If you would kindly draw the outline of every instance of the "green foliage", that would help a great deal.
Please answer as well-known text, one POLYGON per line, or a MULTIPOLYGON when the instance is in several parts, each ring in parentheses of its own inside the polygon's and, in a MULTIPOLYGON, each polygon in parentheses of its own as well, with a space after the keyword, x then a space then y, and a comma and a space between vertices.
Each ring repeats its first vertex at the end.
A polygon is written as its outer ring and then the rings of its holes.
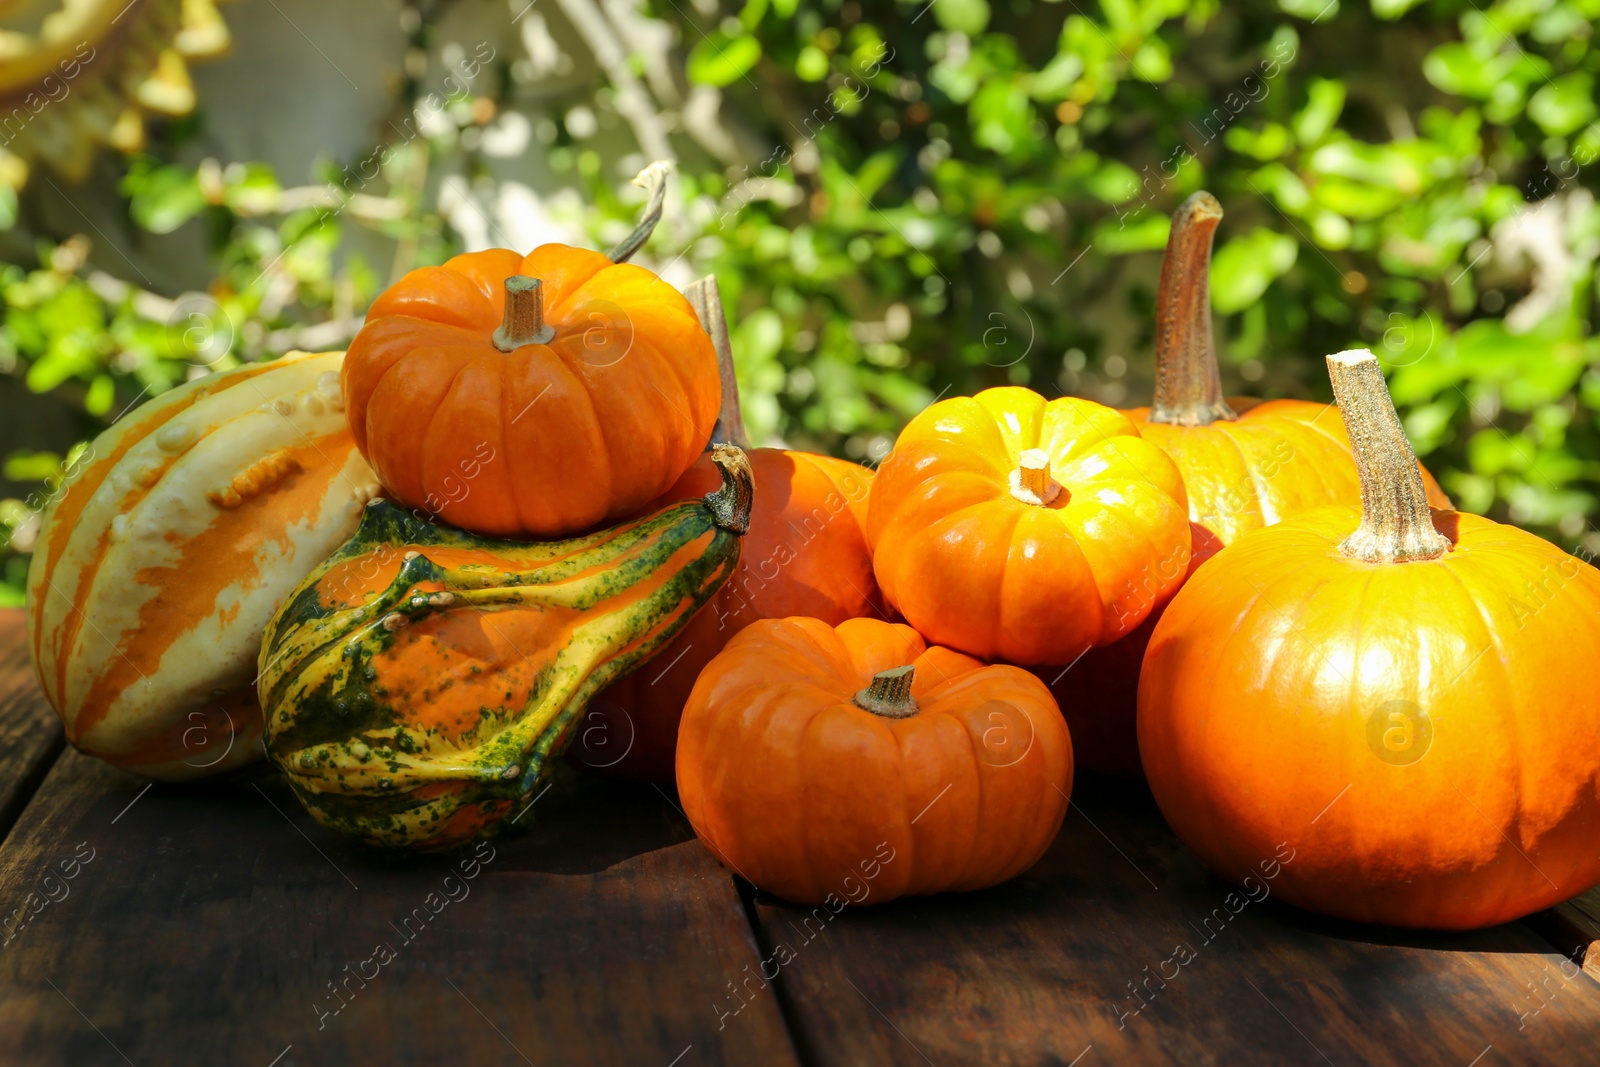
MULTIPOLYGON (((1211 290, 1230 392, 1328 398, 1322 355, 1360 345, 1380 354, 1414 443, 1462 507, 1520 523, 1567 545, 1600 549, 1590 524, 1600 503, 1600 343, 1593 340, 1600 213, 1595 207, 1600 0, 1305 0, 1104 0, 1099 5, 987 0, 752 0, 708 18, 657 0, 652 14, 676 29, 684 84, 720 89, 723 117, 757 158, 716 163, 678 125, 679 197, 644 258, 717 273, 732 314, 747 420, 754 434, 873 461, 885 454, 901 424, 935 397, 1010 382, 1131 407, 1149 400, 1155 278, 1172 208, 1202 187, 1224 204, 1211 290)), ((156 295, 85 266, 83 238, 43 233, 36 263, 0 267, 0 366, 36 391, 71 397, 88 436, 143 392, 292 347, 340 347, 388 279, 457 251, 429 170, 483 180, 473 146, 496 111, 519 104, 514 79, 484 78, 442 101, 407 81, 400 103, 438 120, 303 181, 247 160, 179 166, 184 126, 126 166, 121 188, 131 222, 154 235, 202 227, 215 265, 205 294, 156 295), (354 253, 356 229, 388 239, 394 258, 376 269, 354 253)), ((542 160, 593 205, 586 223, 600 248, 627 231, 639 203, 576 122, 541 138, 542 160)), ((0 502, 18 551, 67 459, 30 451, 7 460, 7 478, 42 483, 32 498, 0 502)), ((617 121, 617 92, 600 83, 566 102, 617 121)), ((0 229, 30 216, 0 187, 0 229)), ((22 575, 13 557, 4 569, 12 598, 22 575)))

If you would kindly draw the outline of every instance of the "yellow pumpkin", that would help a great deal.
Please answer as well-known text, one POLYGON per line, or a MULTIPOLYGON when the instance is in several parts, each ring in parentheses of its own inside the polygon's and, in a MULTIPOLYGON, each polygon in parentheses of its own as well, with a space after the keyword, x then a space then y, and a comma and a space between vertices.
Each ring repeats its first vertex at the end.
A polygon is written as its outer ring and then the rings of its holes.
POLYGON ((261 716, 252 687, 263 628, 287 592, 355 531, 366 502, 378 493, 375 477, 354 446, 345 418, 338 377, 343 353, 298 353, 199 379, 136 408, 95 439, 59 491, 40 528, 28 576, 30 649, 38 680, 76 747, 113 764, 160 779, 180 780, 217 772, 261 756, 261 716))

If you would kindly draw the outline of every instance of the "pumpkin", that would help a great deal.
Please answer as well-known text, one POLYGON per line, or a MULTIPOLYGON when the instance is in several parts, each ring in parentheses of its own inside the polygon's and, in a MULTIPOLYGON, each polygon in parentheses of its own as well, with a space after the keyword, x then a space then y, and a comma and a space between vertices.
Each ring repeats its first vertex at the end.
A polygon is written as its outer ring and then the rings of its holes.
POLYGON ((1411 927, 1469 929, 1505 922, 1573 896, 1600 881, 1600 694, 1573 667, 1600 659, 1600 572, 1527 532, 1477 516, 1430 508, 1424 482, 1371 353, 1360 351, 1329 356, 1328 364, 1360 472, 1361 505, 1322 508, 1244 537, 1200 568, 1169 605, 1150 642, 1137 699, 1139 745, 1151 789, 1172 828, 1218 875, 1240 881, 1266 860, 1284 860, 1272 892, 1301 907, 1346 919, 1411 927))
POLYGON ((933 404, 908 423, 876 477, 869 501, 868 532, 876 576, 886 599, 927 639, 982 658, 1029 665, 1070 663, 1087 649, 1109 643, 1137 626, 1182 578, 1191 548, 1185 494, 1178 468, 1118 411, 1071 396, 1050 401, 1023 387, 1001 387, 933 404))
MULTIPOLYGON (((746 449, 761 494, 755 501, 737 572, 647 669, 620 679, 593 700, 568 756, 576 763, 606 774, 665 783, 672 782, 679 718, 698 675, 730 638, 757 619, 805 615, 834 625, 850 618, 883 613, 863 530, 872 472, 856 464, 815 453, 774 448, 750 449, 742 415, 728 331, 715 278, 707 277, 691 286, 689 296, 715 345, 722 381, 722 410, 712 440, 746 449)), ((670 489, 661 503, 701 496, 715 486, 718 474, 709 449, 670 489)))
MULTIPOLYGON (((1188 572, 1243 535, 1315 507, 1359 502, 1360 486, 1349 443, 1335 407, 1306 401, 1223 398, 1213 340, 1208 282, 1213 236, 1223 213, 1216 199, 1202 190, 1187 198, 1174 215, 1158 287, 1154 405, 1128 411, 1143 437, 1165 451, 1181 470, 1188 498, 1193 548, 1188 572)), ((1152 619, 1114 646, 1090 651, 1067 672, 1044 671, 1072 729, 1080 767, 1127 774, 1139 773, 1135 720, 1139 666, 1162 605, 1158 603, 1152 619)), ((1451 504, 1430 474, 1422 472, 1432 503, 1444 509, 1451 504)))
POLYGON ((635 513, 665 492, 697 457, 712 430, 720 402, 715 353, 685 297, 651 272, 592 251, 548 243, 523 256, 503 248, 459 255, 440 266, 415 269, 377 298, 349 350, 342 377, 354 439, 394 500, 475 532, 504 537, 560 538, 635 513))
POLYGON ((677 503, 655 514, 577 539, 554 542, 514 542, 481 537, 429 521, 386 500, 370 503, 354 536, 299 586, 267 628, 260 651, 260 700, 266 715, 266 749, 317 822, 381 847, 441 848, 493 832, 524 815, 552 759, 561 754, 590 696, 661 649, 734 572, 753 490, 748 465, 737 448, 716 453, 724 484, 702 500, 677 503))
POLYGON ((342 353, 296 354, 200 378, 136 407, 94 440, 76 463, 42 520, 28 575, 30 650, 38 681, 75 747, 110 763, 154 778, 180 780, 216 773, 260 757, 261 716, 251 685, 263 627, 289 589, 355 530, 363 505, 377 492, 373 474, 356 451, 345 423, 338 376, 342 353))
POLYGON ((816 619, 798 618, 756 621, 739 633, 701 674, 684 713, 677 753, 679 796, 698 837, 722 862, 758 887, 797 903, 880 902, 904 895, 980 889, 1012 878, 1033 866, 1056 836, 1069 802, 1073 765, 1069 735, 1046 688, 1028 672, 1006 665, 985 665, 968 656, 927 643, 910 627, 862 617, 832 627, 816 619))

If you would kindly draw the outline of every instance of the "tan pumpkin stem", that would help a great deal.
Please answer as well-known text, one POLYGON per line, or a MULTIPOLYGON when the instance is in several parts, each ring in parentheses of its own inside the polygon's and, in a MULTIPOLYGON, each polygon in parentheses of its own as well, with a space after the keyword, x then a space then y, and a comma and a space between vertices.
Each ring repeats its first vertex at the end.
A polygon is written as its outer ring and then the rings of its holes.
POLYGON ((721 393, 721 409, 707 449, 718 443, 732 444, 747 450, 752 446, 743 420, 729 331, 717 281, 709 275, 692 283, 686 291, 686 296, 693 307, 702 327, 711 339, 717 356, 721 393))
POLYGON ((918 706, 911 693, 914 676, 914 665, 906 665, 876 674, 868 687, 858 691, 854 699, 855 705, 876 715, 888 718, 907 718, 918 713, 918 706))
POLYGON ((635 229, 609 253, 609 258, 616 263, 626 262, 647 242, 662 216, 668 178, 674 166, 671 160, 658 160, 650 164, 633 179, 630 183, 647 191, 647 200, 645 212, 635 229))
POLYGON ((512 275, 504 282, 506 295, 503 322, 493 335, 492 341, 496 348, 503 352, 509 353, 524 345, 533 344, 548 344, 555 336, 555 329, 545 322, 541 280, 524 275, 512 275))
POLYGON ((741 536, 748 531, 754 490, 753 473, 746 453, 736 445, 718 444, 711 449, 712 462, 718 467, 723 479, 721 487, 704 497, 703 501, 710 510, 717 525, 741 536))
POLYGON ((1420 468, 1395 409, 1376 357, 1365 349, 1341 352, 1326 358, 1335 397, 1352 443, 1361 486, 1362 515, 1359 527, 1339 545, 1341 554, 1370 562, 1407 562, 1438 558, 1450 550, 1451 542, 1435 528, 1420 468))
POLYGON ((1174 215, 1160 275, 1156 313, 1156 380, 1149 422, 1191 426, 1202 426, 1238 418, 1224 399, 1213 342, 1208 281, 1214 232, 1223 215, 1219 202, 1203 190, 1186 199, 1174 215))
POLYGON ((1056 500, 1062 490, 1061 485, 1054 480, 1049 469, 1049 454, 1041 449, 1028 449, 1021 452, 1018 457, 1019 467, 1011 472, 1009 480, 1011 495, 1021 502, 1041 506, 1047 506, 1056 500))

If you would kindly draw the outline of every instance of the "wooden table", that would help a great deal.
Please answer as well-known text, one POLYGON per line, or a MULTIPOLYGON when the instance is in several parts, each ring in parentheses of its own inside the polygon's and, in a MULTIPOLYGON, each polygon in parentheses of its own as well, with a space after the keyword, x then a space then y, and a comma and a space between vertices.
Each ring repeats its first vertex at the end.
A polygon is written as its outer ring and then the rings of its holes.
POLYGON ((350 844, 318 828, 269 771, 210 786, 149 785, 66 748, 26 664, 21 617, 0 614, 0 908, 10 939, 0 950, 0 1064, 73 1065, 611 1064, 650 1067, 707 1065, 1198 1064, 1579 1064, 1600 1062, 1600 987, 1565 954, 1588 951, 1586 903, 1471 935, 1419 934, 1319 920, 1267 899, 1231 913, 1228 893, 1168 831, 1145 792, 1081 782, 1058 841, 1031 873, 994 891, 813 914, 755 892, 723 870, 695 840, 671 792, 563 773, 530 813, 530 831, 450 856, 390 856, 350 844), (1170 962, 1178 942, 1193 951, 1182 967, 1170 962))

